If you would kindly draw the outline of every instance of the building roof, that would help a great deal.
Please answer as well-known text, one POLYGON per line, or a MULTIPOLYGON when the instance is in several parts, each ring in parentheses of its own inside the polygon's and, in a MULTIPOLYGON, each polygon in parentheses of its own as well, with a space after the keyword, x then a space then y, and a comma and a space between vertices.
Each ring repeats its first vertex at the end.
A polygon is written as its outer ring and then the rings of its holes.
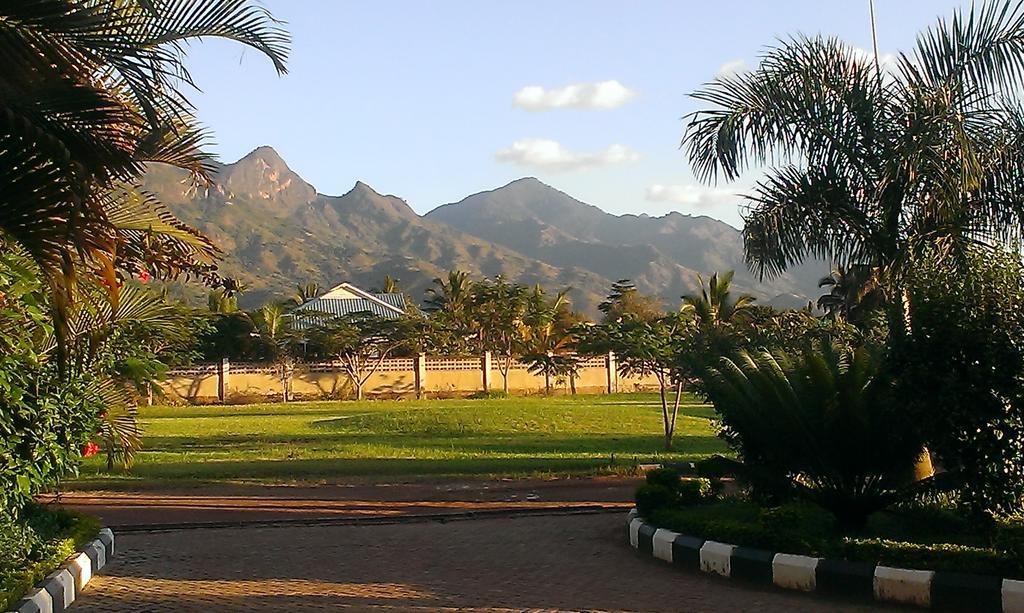
POLYGON ((405 299, 402 293, 375 293, 367 292, 348 283, 342 283, 320 296, 308 301, 296 309, 296 322, 299 327, 306 327, 313 324, 315 320, 322 317, 333 318, 360 312, 369 312, 382 318, 397 319, 405 314, 405 299))

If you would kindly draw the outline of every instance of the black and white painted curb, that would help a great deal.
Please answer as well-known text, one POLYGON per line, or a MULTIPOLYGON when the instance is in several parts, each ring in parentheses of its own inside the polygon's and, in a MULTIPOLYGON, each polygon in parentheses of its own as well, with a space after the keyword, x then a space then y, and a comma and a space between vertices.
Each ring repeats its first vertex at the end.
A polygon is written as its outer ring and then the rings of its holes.
POLYGON ((871 564, 794 555, 732 545, 684 535, 645 523, 634 508, 627 518, 630 544, 641 552, 677 566, 783 588, 852 598, 915 605, 939 610, 983 612, 1024 613, 1024 582, 994 577, 950 572, 913 570, 871 564))
POLYGON ((61 566, 33 588, 24 598, 15 604, 10 613, 61 613, 67 609, 99 570, 113 557, 115 552, 113 531, 105 527, 99 533, 96 539, 68 558, 61 566))

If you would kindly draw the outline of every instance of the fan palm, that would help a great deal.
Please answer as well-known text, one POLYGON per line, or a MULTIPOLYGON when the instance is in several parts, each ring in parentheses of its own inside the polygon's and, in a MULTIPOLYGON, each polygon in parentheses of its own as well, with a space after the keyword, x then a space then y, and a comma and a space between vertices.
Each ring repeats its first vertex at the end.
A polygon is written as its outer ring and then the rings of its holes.
POLYGON ((194 85, 184 64, 184 43, 197 38, 222 37, 259 49, 270 58, 278 72, 284 72, 289 38, 267 12, 246 0, 21 0, 0 4, 0 152, 0 233, 24 248, 44 272, 53 289, 60 331, 74 295, 76 271, 84 266, 105 278, 116 303, 116 270, 142 270, 167 277, 210 274, 216 250, 207 238, 176 220, 151 197, 136 188, 147 163, 171 164, 188 170, 197 181, 206 180, 211 158, 200 150, 206 136, 193 117, 192 107, 179 89, 194 85))
POLYGON ((762 276, 773 276, 811 256, 828 257, 844 265, 863 264, 877 268, 888 289, 890 308, 903 309, 900 277, 912 255, 928 245, 940 245, 948 255, 960 256, 969 245, 1019 240, 1024 219, 1024 116, 1017 93, 1024 77, 1024 10, 1021 3, 992 0, 921 32, 913 51, 900 54, 892 67, 881 70, 870 57, 835 39, 818 37, 789 39, 768 50, 754 71, 716 78, 692 96, 713 108, 692 113, 683 142, 696 174, 704 180, 734 180, 753 165, 769 167, 750 195, 743 234, 747 265, 762 276))

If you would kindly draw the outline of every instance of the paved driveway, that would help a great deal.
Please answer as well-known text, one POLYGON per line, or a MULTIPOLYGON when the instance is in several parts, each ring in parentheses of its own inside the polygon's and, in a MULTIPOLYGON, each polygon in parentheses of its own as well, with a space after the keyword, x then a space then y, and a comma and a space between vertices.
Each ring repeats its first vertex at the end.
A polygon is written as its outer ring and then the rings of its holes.
POLYGON ((636 553, 627 544, 623 512, 585 515, 513 517, 439 522, 406 517, 393 525, 328 525, 216 528, 126 533, 118 539, 118 555, 72 608, 77 612, 215 611, 219 612, 360 610, 373 611, 581 611, 869 611, 875 609, 770 589, 761 590, 698 573, 684 572, 636 553))

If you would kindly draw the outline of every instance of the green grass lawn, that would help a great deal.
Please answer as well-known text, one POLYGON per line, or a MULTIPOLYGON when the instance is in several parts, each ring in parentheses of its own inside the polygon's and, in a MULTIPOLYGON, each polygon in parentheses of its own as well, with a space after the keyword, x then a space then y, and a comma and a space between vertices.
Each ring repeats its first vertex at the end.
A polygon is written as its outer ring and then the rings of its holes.
POLYGON ((130 473, 107 474, 101 456, 87 459, 78 482, 119 479, 146 481, 179 480, 251 480, 273 482, 318 481, 354 477, 586 474, 628 471, 638 463, 700 459, 725 450, 709 423, 714 411, 690 397, 681 408, 674 451, 663 452, 660 405, 654 393, 467 400, 315 402, 234 406, 143 407, 144 447, 130 473))

